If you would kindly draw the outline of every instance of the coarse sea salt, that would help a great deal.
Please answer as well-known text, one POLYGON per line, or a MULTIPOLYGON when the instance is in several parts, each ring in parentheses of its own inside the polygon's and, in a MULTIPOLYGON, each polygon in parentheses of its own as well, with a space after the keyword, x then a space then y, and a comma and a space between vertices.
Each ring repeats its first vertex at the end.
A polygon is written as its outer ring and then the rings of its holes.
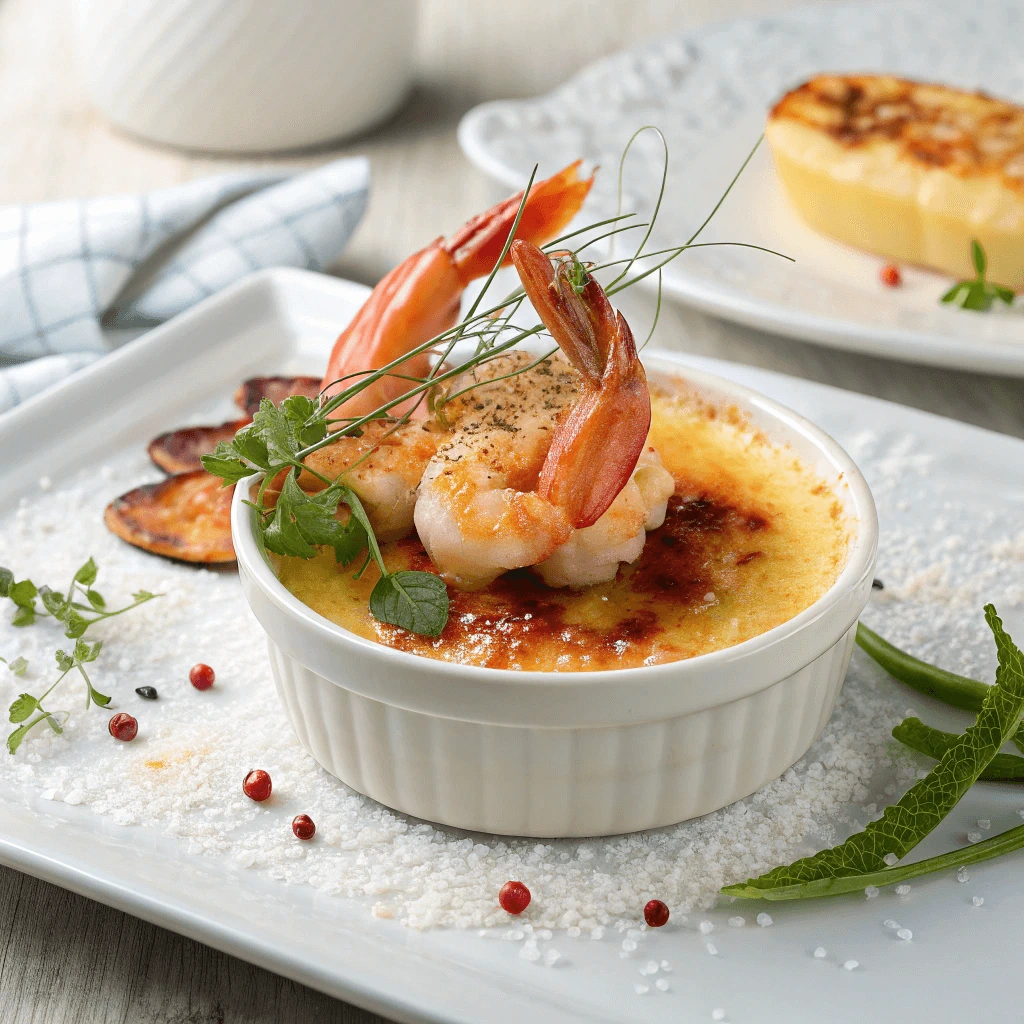
MULTIPOLYGON (((98 688, 139 719, 139 736, 130 744, 114 744, 106 733, 108 714, 80 708, 85 696, 75 680, 65 681, 49 703, 73 711, 62 736, 36 729, 13 757, 0 758, 0 791, 14 800, 38 794, 122 825, 155 830, 180 842, 181 856, 217 858, 278 881, 361 902, 369 915, 388 912, 411 927, 507 928, 495 895, 508 878, 545 879, 528 912, 538 930, 579 928, 596 941, 616 921, 634 927, 652 890, 672 907, 674 919, 715 906, 719 888, 806 855, 808 845, 839 842, 849 808, 881 807, 912 784, 918 764, 891 746, 890 731, 902 716, 907 697, 858 651, 832 717, 809 752, 781 777, 743 801, 683 825, 607 840, 537 842, 471 834, 429 825, 383 808, 329 776, 301 749, 275 696, 263 633, 243 601, 235 575, 164 562, 122 544, 101 523, 105 504, 121 490, 160 478, 144 457, 144 438, 127 454, 105 453, 104 464, 65 485, 57 475, 49 492, 34 488, 16 510, 0 515, 0 563, 37 582, 60 587, 91 554, 100 566, 99 588, 115 603, 141 587, 165 596, 89 632, 107 642, 91 677, 98 688), (256 806, 241 794, 240 779, 256 765, 271 773, 275 792, 268 806, 256 806), (188 668, 201 660, 218 672, 214 689, 201 694, 188 684, 188 668), (315 842, 299 845, 287 825, 296 813, 308 813, 318 825, 315 842), (132 692, 139 685, 154 685, 161 699, 143 704, 132 692)), ((1006 608, 1024 603, 1024 589, 1004 565, 1024 559, 1024 533, 1007 533, 1005 518, 968 496, 940 516, 912 517, 894 511, 930 473, 930 457, 916 452, 912 439, 889 445, 867 431, 846 445, 869 478, 882 521, 879 573, 887 587, 873 594, 864 619, 899 646, 968 676, 993 677, 992 642, 976 609, 988 599, 1006 608), (944 544, 960 530, 962 544, 944 544)), ((0 619, 0 655, 30 659, 25 678, 0 672, 0 704, 49 685, 54 650, 67 642, 49 622, 14 630, 6 613, 0 619)))

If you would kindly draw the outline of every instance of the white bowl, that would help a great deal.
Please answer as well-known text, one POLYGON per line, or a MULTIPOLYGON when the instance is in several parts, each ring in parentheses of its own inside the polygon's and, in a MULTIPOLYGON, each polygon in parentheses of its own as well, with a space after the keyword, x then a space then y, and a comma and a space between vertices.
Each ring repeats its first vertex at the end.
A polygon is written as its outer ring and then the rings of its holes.
POLYGON ((232 510, 232 533, 245 597, 266 632, 277 689, 301 743, 324 768, 356 790, 405 813, 450 826, 493 833, 545 837, 613 834, 663 826, 710 812, 751 793, 786 770, 805 753, 830 716, 849 663, 858 618, 870 594, 877 546, 877 519, 869 488, 855 464, 833 440, 800 416, 742 386, 679 365, 668 353, 644 358, 650 375, 680 376, 712 401, 735 405, 775 443, 786 444, 833 486, 851 525, 847 563, 833 586, 817 601, 789 621, 741 644, 687 660, 631 669, 565 673, 503 670, 452 664, 391 649, 352 634, 300 603, 277 579, 254 536, 245 482, 236 487, 232 510))

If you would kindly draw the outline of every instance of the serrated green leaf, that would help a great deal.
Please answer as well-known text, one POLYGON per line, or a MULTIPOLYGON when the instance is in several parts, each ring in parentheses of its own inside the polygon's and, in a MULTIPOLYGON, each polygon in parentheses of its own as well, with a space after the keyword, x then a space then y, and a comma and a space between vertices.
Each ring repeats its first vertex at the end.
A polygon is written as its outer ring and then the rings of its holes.
POLYGON ((0 567, 0 598, 8 597, 11 589, 14 584, 14 575, 12 571, 4 567, 0 567))
POLYGON ((277 554, 311 559, 320 547, 332 547, 338 562, 348 565, 366 544, 365 532, 354 517, 344 524, 335 517, 344 488, 334 485, 314 494, 308 494, 299 487, 293 474, 289 473, 286 477, 271 518, 264 529, 264 542, 267 548, 277 554))
POLYGON ((445 583, 435 574, 410 570, 406 570, 382 576, 371 592, 369 604, 371 612, 378 621, 389 623, 420 635, 435 637, 441 634, 447 622, 449 609, 449 599, 445 583))
POLYGON ((314 417, 311 422, 306 422, 319 408, 317 404, 303 396, 290 396, 277 408, 268 399, 264 398, 250 428, 255 436, 265 444, 269 454, 279 461, 294 461, 301 450, 326 436, 327 426, 325 418, 321 416, 314 417))
POLYGON ((8 597, 20 608, 34 608, 34 600, 38 593, 36 586, 29 580, 22 580, 12 585, 9 589, 8 597))
POLYGON ((254 425, 250 424, 238 432, 230 446, 239 457, 261 469, 267 469, 272 464, 266 441, 262 438, 254 425))
POLYGON ((93 609, 100 611, 104 610, 106 606, 105 600, 101 593, 90 588, 86 593, 87 600, 93 609))
POLYGON ((79 568, 74 577, 75 582, 82 584, 84 586, 89 587, 96 580, 98 573, 98 568, 91 556, 87 562, 79 568))
POLYGON ((722 894, 755 898, 770 890, 807 888, 807 895, 822 895, 820 882, 848 876, 861 876, 886 869, 885 857, 891 854, 901 859, 941 822, 1019 728, 1024 712, 1024 656, 1006 633, 993 605, 986 605, 985 616, 996 643, 999 663, 995 683, 987 692, 975 723, 956 739, 926 778, 918 782, 896 803, 886 808, 881 818, 836 847, 773 870, 747 882, 723 888, 722 894))
POLYGON ((38 700, 30 694, 22 693, 15 700, 11 705, 9 709, 9 721, 13 724, 21 723, 27 719, 38 709, 39 705, 38 700))
POLYGON ((36 612, 34 607, 19 606, 16 611, 11 623, 17 627, 25 627, 32 624, 36 621, 36 612))
MULTIPOLYGON (((893 737, 908 747, 937 760, 942 758, 957 741, 960 736, 930 727, 915 717, 909 717, 892 730, 893 737)), ((1024 757, 998 752, 978 778, 987 781, 1008 780, 1024 780, 1024 757)))
POLYGON ((224 487, 238 482, 254 472, 253 467, 239 458, 232 447, 221 441, 214 453, 201 456, 201 463, 208 473, 221 478, 224 487), (227 451, 221 451, 222 445, 227 451))

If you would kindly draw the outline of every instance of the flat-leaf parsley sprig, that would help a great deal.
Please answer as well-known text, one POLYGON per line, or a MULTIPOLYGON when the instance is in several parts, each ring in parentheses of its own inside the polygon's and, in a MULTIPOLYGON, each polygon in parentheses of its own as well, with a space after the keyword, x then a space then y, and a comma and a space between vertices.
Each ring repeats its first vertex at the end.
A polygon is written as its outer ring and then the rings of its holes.
MULTIPOLYGON (((530 338, 547 335, 542 325, 524 328, 511 321, 526 299, 521 286, 490 305, 483 301, 515 238, 536 172, 536 166, 525 188, 508 239, 478 295, 460 322, 378 369, 352 374, 329 385, 344 385, 335 395, 315 401, 302 397, 289 397, 276 407, 265 398, 252 423, 201 461, 227 487, 260 472, 263 477, 251 500, 258 539, 269 552, 308 559, 324 548, 333 549, 338 563, 347 566, 366 547, 366 566, 371 558, 382 573, 370 596, 370 611, 377 619, 423 635, 439 636, 448 620, 448 594, 444 582, 434 573, 415 571, 388 572, 370 523, 355 493, 344 483, 345 473, 333 481, 303 463, 310 454, 347 436, 359 436, 370 421, 386 420, 389 432, 399 429, 422 404, 444 424, 444 403, 491 379, 480 379, 452 395, 445 392, 447 382, 503 354, 530 338), (344 417, 339 413, 348 401, 385 377, 407 380, 409 387, 404 393, 360 417, 344 417), (412 357, 425 354, 433 356, 433 366, 424 378, 409 375, 402 370, 412 357), (447 361, 457 343, 476 342, 473 355, 456 367, 447 361), (303 469, 321 481, 325 489, 306 495, 296 482, 303 469), (336 515, 341 504, 350 511, 344 523, 336 515)), ((733 188, 750 155, 701 226, 685 243, 668 249, 646 251, 666 188, 668 154, 665 150, 665 172, 651 218, 639 222, 631 212, 604 219, 555 238, 543 247, 551 256, 569 262, 569 272, 582 275, 620 267, 606 291, 610 296, 656 273, 660 276, 654 324, 660 312, 660 278, 662 267, 691 247, 740 243, 699 243, 695 240, 733 188), (646 229, 632 256, 595 265, 577 255, 596 242, 638 229, 646 229), (629 275, 640 259, 646 266, 629 275), (570 239, 576 248, 565 248, 570 239)), ((505 377, 526 371, 524 365, 505 377)))
POLYGON ((911 864, 896 864, 938 825, 995 760, 1002 746, 1014 737, 1024 717, 1024 655, 1005 631, 993 605, 986 605, 985 616, 996 643, 998 658, 996 680, 986 693, 974 725, 947 744, 934 768, 896 803, 886 808, 882 817, 838 846, 774 869, 757 878, 721 889, 724 895, 773 900, 803 899, 863 890, 868 885, 880 886, 951 866, 984 860, 1024 847, 1024 826, 1019 826, 969 850, 957 851, 911 864))
POLYGON ((987 257, 980 243, 976 240, 972 240, 972 261, 977 276, 972 280, 958 282, 941 297, 941 302, 956 305, 963 309, 984 312, 990 310, 994 301, 999 300, 1008 305, 1012 305, 1015 293, 1011 289, 991 283, 986 280, 987 264, 987 257))
MULTIPOLYGON (((92 625, 123 614, 162 595, 141 590, 134 593, 132 603, 113 610, 108 610, 105 598, 94 586, 99 569, 91 556, 75 573, 66 594, 44 586, 37 586, 29 579, 18 581, 9 569, 0 568, 0 598, 9 598, 15 606, 14 625, 22 628, 35 623, 39 617, 49 617, 65 626, 64 635, 76 641, 71 651, 57 650, 54 656, 60 675, 39 697, 29 693, 20 693, 9 708, 9 722, 16 727, 7 737, 7 749, 13 754, 33 727, 44 722, 56 733, 61 734, 71 712, 45 709, 42 703, 70 673, 77 671, 86 685, 86 706, 107 707, 112 699, 94 687, 85 666, 96 661, 103 647, 103 641, 88 642, 81 638, 92 625)), ((24 674, 28 663, 20 657, 9 664, 10 670, 19 676, 24 674)))

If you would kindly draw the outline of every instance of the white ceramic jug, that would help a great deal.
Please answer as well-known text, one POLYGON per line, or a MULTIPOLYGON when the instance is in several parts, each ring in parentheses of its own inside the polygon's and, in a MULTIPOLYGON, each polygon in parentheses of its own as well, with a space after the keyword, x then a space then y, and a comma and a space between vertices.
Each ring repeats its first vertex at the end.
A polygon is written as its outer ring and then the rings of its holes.
POLYGON ((389 115, 406 95, 413 73, 417 0, 78 0, 79 53, 93 100, 114 123, 146 139, 188 149, 242 152, 264 152, 313 146, 356 133, 389 115))

